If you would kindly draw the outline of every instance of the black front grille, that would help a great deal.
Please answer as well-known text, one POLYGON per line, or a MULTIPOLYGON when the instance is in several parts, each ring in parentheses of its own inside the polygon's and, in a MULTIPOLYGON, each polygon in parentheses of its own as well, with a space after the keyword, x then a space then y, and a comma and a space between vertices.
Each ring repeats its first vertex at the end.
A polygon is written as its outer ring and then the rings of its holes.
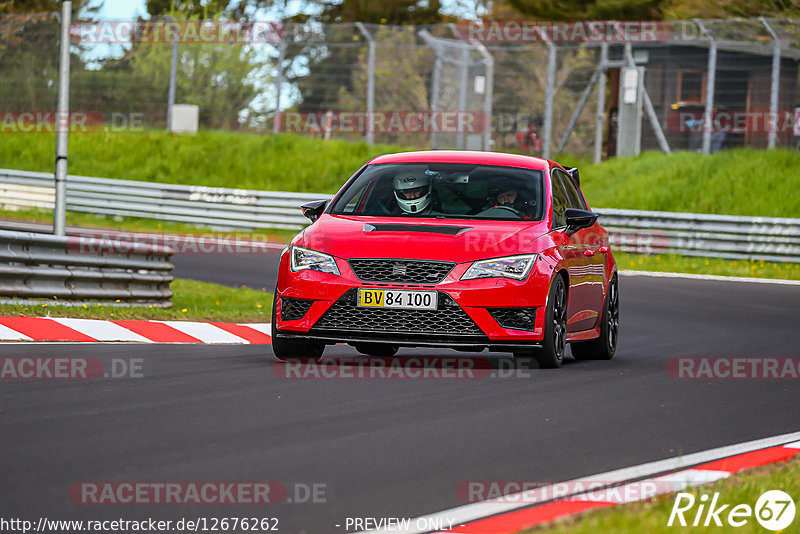
POLYGON ((290 298, 285 298, 281 297, 281 320, 298 320, 303 318, 310 308, 314 301, 312 300, 305 300, 290 298))
POLYGON ((363 281, 372 282, 387 282, 421 284, 434 284, 442 281, 456 264, 449 262, 442 262, 419 260, 385 259, 351 259, 349 263, 357 277, 363 281))
POLYGON ((535 328, 535 318, 536 308, 490 308, 486 310, 495 318, 498 323, 505 328, 533 331, 535 328))
POLYGON ((312 332, 325 330, 340 333, 366 332, 382 334, 399 334, 412 336, 425 335, 474 335, 484 337, 483 332, 450 296, 442 292, 438 292, 438 310, 373 308, 357 307, 357 289, 351 289, 336 301, 312 328, 312 332))

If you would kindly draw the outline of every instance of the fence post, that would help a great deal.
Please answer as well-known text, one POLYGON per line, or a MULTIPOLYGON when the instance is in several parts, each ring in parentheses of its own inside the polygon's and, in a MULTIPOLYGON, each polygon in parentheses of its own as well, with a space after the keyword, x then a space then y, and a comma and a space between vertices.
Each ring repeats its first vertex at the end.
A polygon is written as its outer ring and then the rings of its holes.
POLYGON ((69 110, 70 62, 70 45, 69 30, 71 22, 71 0, 62 0, 59 66, 56 126, 57 130, 55 168, 55 196, 53 234, 60 236, 65 235, 66 217, 66 190, 68 151, 68 130, 70 125, 69 110))
POLYGON ((555 77, 557 48, 549 38, 545 37, 545 42, 548 48, 545 95, 544 110, 543 141, 542 157, 546 159, 550 158, 550 154, 552 137, 553 115, 555 77))
POLYGON ((605 115, 606 77, 606 63, 608 60, 608 51, 609 47, 608 43, 601 43, 601 52, 599 72, 596 116, 594 144, 594 151, 593 162, 596 164, 601 162, 603 144, 605 115))
POLYGON ((770 93, 770 115, 772 119, 776 121, 769 127, 768 138, 768 148, 775 148, 776 145, 778 108, 779 101, 780 66, 781 58, 781 42, 779 37, 769 22, 763 17, 758 17, 772 37, 774 45, 772 60, 771 82, 770 93))
POLYGON ((280 132, 281 124, 281 101, 283 78, 283 64, 285 59, 286 49, 286 34, 279 42, 279 53, 276 80, 276 103, 273 124, 273 134, 276 134, 280 132))
MULTIPOLYGON (((461 68, 460 75, 461 75, 459 92, 458 111, 459 115, 463 114, 466 110, 467 89, 469 62, 469 49, 466 45, 461 47, 461 68)), ((466 148, 465 133, 462 128, 459 127, 459 131, 457 133, 457 148, 463 150, 466 148)))
MULTIPOLYGON (((167 131, 172 132, 172 123, 173 109, 175 102, 178 55, 178 47, 179 45, 177 28, 173 33, 173 38, 171 58, 168 99, 167 122, 167 131)), ((166 19, 172 21, 171 16, 166 19)))
POLYGON ((366 136, 366 140, 369 145, 374 144, 373 120, 375 88, 375 41, 373 37, 361 22, 357 22, 356 26, 363 36, 367 39, 368 45, 368 76, 367 99, 367 114, 368 120, 366 136))
MULTIPOLYGON (((643 106, 646 113, 652 129, 656 137, 663 152, 667 154, 671 153, 671 151, 655 110, 645 86, 642 84, 642 92, 643 106)), ((625 60, 630 67, 636 67, 632 52, 632 45, 627 42, 624 48, 625 60)))
MULTIPOLYGON (((432 75, 432 83, 430 109, 433 116, 439 110, 440 88, 441 68, 442 64, 439 47, 436 42, 427 30, 420 30, 418 34, 426 43, 434 53, 434 67, 432 75)), ((438 140, 436 132, 436 128, 431 128, 430 137, 430 149, 436 149, 438 144, 438 140)))
POLYGON ((706 155, 710 154, 711 142, 711 133, 713 122, 712 117, 714 100, 716 67, 717 57, 717 43, 712 33, 709 31, 701 20, 695 18, 695 22, 704 36, 710 40, 708 58, 705 106, 703 121, 702 153, 706 155))
POLYGON ((479 40, 472 43, 483 58, 486 66, 484 97, 484 109, 485 117, 488 122, 484 134, 483 148, 486 152, 491 150, 492 119, 493 100, 494 59, 485 46, 479 40))

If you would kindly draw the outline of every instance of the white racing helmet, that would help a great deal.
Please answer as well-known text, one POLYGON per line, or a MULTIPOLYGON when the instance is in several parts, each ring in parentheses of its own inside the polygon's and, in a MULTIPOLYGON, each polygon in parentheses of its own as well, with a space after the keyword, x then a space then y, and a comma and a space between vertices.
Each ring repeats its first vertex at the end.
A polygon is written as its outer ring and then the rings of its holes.
POLYGON ((406 213, 414 214, 422 212, 430 206, 432 194, 432 184, 429 176, 419 176, 409 173, 401 173, 396 175, 393 181, 394 193, 399 207, 406 213))

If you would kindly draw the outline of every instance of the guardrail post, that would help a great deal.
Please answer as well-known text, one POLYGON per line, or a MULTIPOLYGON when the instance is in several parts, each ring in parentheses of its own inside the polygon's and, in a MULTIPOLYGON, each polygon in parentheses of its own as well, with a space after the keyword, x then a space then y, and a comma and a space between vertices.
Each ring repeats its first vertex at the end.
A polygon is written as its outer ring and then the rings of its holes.
POLYGON ((768 138, 768 148, 775 148, 776 144, 778 114, 779 96, 780 71, 781 53, 781 42, 779 37, 769 22, 763 17, 758 17, 772 37, 774 45, 772 60, 771 82, 770 93, 770 116, 775 122, 769 127, 768 138))
POLYGON ((70 54, 69 28, 71 23, 71 0, 62 0, 59 66, 57 114, 56 124, 57 132, 55 166, 55 198, 53 231, 55 235, 65 236, 67 163, 68 153, 68 131, 71 122, 69 116, 70 54))

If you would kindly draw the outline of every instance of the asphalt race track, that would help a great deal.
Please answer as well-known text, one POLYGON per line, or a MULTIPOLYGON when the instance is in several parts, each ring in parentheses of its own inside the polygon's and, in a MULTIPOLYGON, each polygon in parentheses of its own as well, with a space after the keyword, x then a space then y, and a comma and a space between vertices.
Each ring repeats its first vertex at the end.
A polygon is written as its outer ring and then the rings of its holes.
MULTIPOLYGON (((796 380, 677 380, 666 374, 667 361, 678 356, 799 356, 800 286, 624 276, 620 282, 622 328, 620 348, 611 362, 566 362, 560 370, 531 371, 518 376, 463 380, 310 380, 278 378, 283 364, 275 363, 268 346, 63 345, 11 345, 0 347, 3 356, 83 356, 142 360, 144 377, 69 381, 0 381, 0 500, 4 509, 26 519, 123 519, 202 517, 279 517, 280 533, 343 533, 346 517, 412 517, 464 504, 456 492, 460 482, 495 480, 558 481, 800 429, 800 383, 796 380), (258 505, 76 505, 69 499, 69 487, 77 482, 260 481, 276 481, 290 489, 324 483, 326 502, 258 505)), ((175 275, 252 287, 274 287, 275 255, 253 256, 177 256, 175 275)), ((403 349, 400 354, 455 356, 457 352, 403 349)), ((351 348, 338 346, 325 351, 329 357, 353 355, 351 348)))

